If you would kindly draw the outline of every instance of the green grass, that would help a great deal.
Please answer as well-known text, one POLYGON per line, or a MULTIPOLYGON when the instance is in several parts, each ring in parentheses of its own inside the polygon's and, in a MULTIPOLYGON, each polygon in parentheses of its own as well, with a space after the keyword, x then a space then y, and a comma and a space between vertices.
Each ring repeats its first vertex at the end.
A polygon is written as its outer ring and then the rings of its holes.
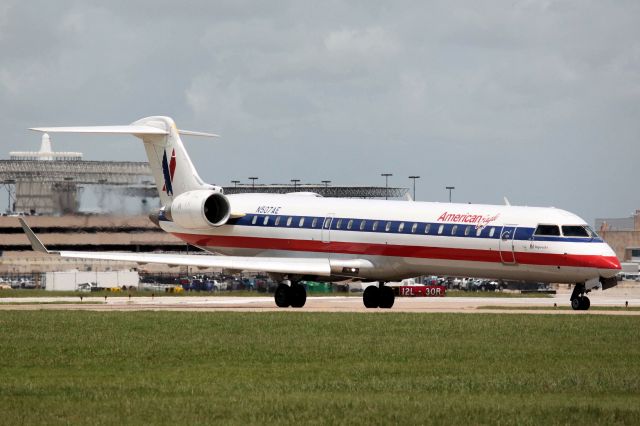
POLYGON ((640 321, 637 317, 425 314, 381 313, 362 314, 285 312, 265 313, 108 312, 4 312, 0 312, 0 418, 3 424, 60 424, 75 423, 108 424, 206 424, 423 424, 640 424, 640 321))

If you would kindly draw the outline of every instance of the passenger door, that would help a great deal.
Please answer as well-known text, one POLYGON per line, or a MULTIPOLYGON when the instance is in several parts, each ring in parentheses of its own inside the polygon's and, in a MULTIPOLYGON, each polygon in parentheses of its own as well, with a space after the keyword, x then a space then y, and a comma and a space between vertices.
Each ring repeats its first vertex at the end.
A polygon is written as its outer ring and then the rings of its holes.
POLYGON ((322 224, 321 236, 322 242, 327 243, 331 242, 330 234, 331 230, 331 226, 335 215, 335 213, 329 213, 324 219, 323 223, 322 224))
POLYGON ((502 228, 500 233, 499 246, 500 257, 503 264, 516 264, 516 259, 514 247, 514 239, 517 229, 517 225, 504 225, 502 228))

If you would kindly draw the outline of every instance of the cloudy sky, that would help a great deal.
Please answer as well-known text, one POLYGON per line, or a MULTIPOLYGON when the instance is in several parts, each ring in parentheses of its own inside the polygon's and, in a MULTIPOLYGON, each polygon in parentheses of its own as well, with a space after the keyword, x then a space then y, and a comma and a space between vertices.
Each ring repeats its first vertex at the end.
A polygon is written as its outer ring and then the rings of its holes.
MULTIPOLYGON (((504 195, 514 204, 563 207, 592 222, 595 217, 626 216, 640 206, 640 196, 636 188, 640 150, 640 8, 638 0, 496 1, 244 1, 41 1, 1 0, 0 11, 0 156, 6 158, 10 150, 36 150, 40 136, 25 129, 33 126, 60 125, 124 124, 149 115, 171 115, 182 128, 220 133, 219 140, 191 139, 185 142, 203 178, 213 183, 228 184, 230 180, 259 176, 262 183, 287 182, 294 177, 310 183, 326 179, 342 184, 384 184, 383 172, 393 173, 390 185, 410 186, 409 175, 419 174, 417 200, 447 201, 446 185, 455 185, 454 202, 501 203, 504 195)), ((145 160, 143 147, 135 138, 54 136, 54 150, 84 151, 86 159, 145 160)))

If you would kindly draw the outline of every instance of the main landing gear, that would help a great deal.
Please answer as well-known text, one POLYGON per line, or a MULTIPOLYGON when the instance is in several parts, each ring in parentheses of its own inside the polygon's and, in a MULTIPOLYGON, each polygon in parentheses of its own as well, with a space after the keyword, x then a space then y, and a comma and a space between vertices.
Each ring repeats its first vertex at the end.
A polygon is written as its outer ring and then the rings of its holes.
POLYGON ((588 310, 590 306, 590 302, 589 298, 585 295, 587 292, 584 283, 577 283, 574 288, 570 299, 571 303, 572 310, 588 310))
POLYGON ((390 308, 393 306, 395 299, 395 295, 393 289, 381 282, 378 287, 371 285, 366 288, 363 294, 363 303, 366 308, 390 308))
POLYGON ((297 282, 291 282, 291 286, 285 283, 281 283, 277 286, 274 298, 277 306, 283 308, 290 307, 299 308, 305 305, 307 296, 305 287, 297 282))

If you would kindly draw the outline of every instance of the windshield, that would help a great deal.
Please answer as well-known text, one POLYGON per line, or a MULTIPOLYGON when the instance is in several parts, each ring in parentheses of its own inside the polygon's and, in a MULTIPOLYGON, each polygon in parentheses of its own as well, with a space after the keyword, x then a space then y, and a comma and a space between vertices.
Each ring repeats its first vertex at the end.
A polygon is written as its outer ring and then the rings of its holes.
POLYGON ((538 236, 560 236, 560 231, 558 226, 556 225, 547 225, 541 224, 536 228, 535 235, 538 236))
POLYGON ((563 235, 566 237, 582 237, 586 238, 591 237, 591 233, 589 232, 588 227, 580 225, 563 225, 562 228, 563 235))

